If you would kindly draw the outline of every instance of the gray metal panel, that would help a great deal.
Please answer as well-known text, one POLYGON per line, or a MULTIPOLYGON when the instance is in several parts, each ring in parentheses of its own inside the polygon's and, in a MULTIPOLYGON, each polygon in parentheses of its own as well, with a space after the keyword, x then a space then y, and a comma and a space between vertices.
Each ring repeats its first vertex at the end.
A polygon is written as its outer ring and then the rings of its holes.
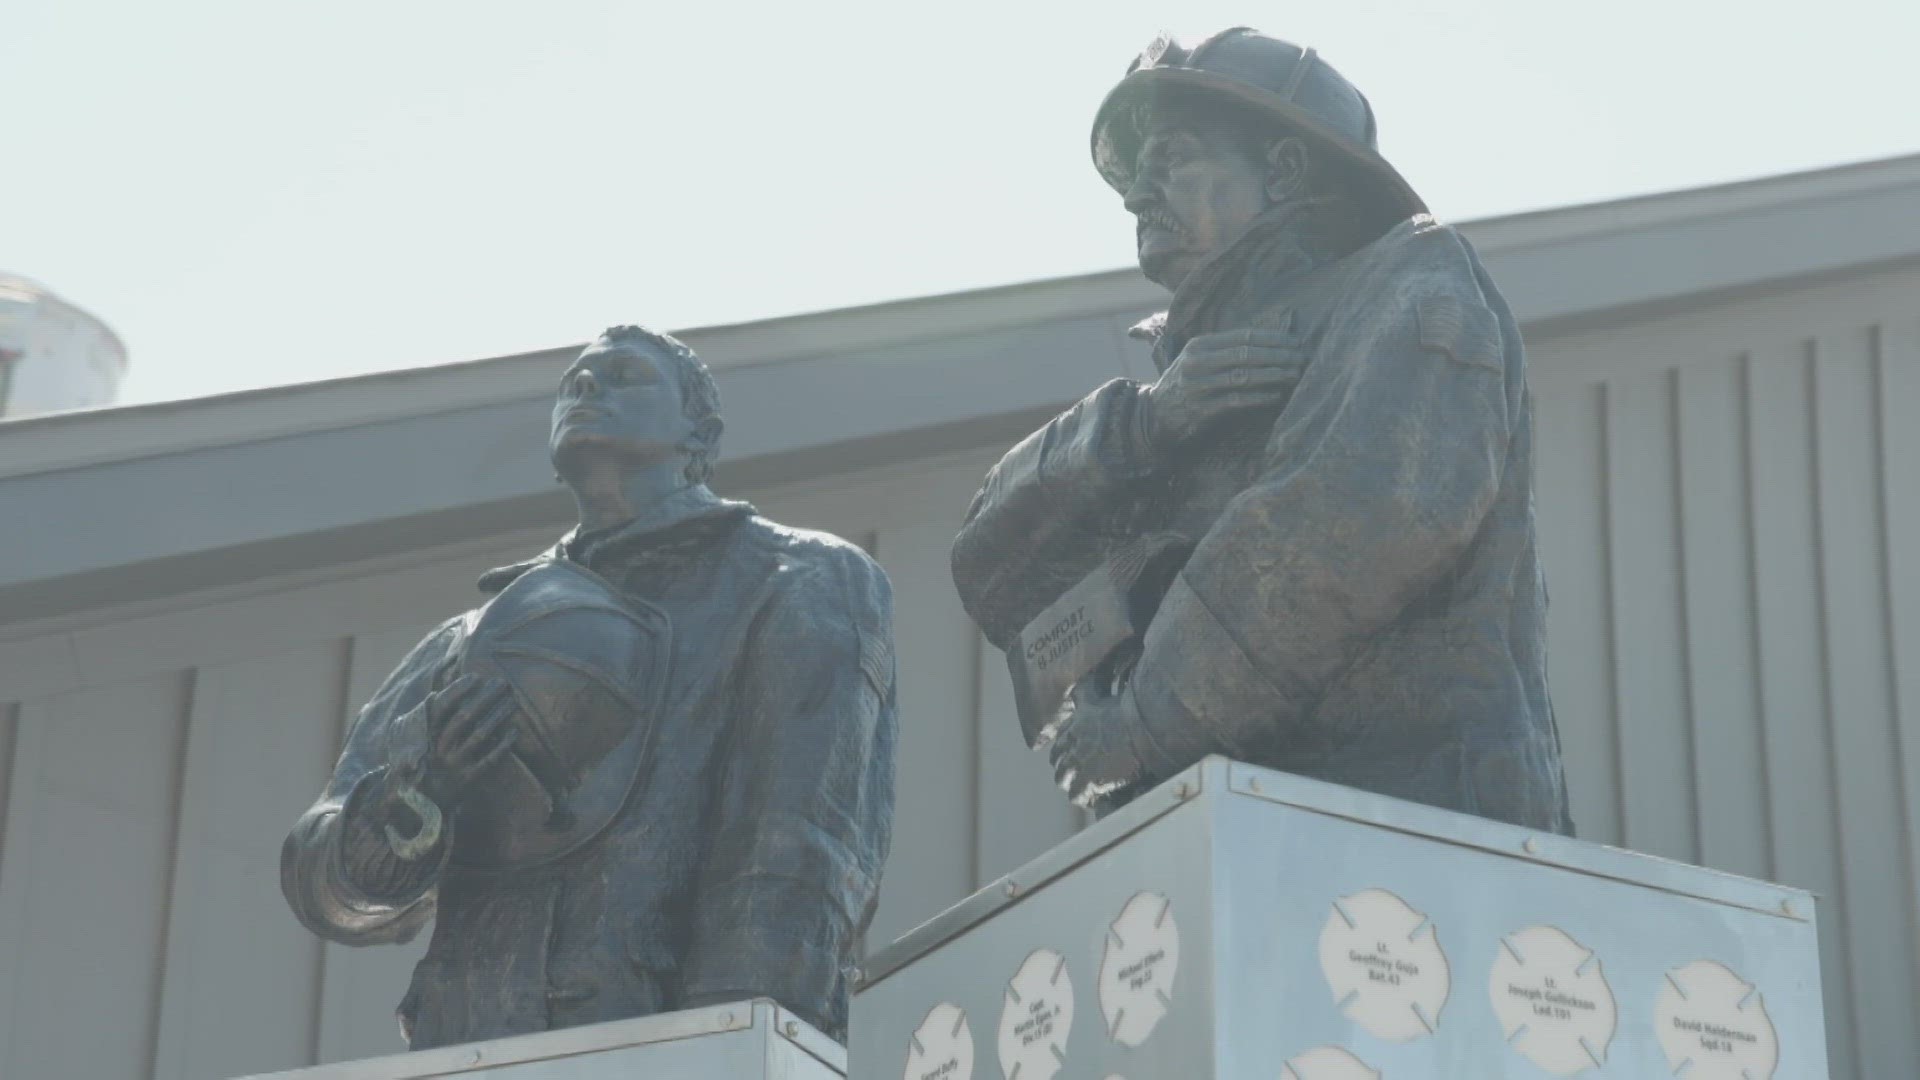
MULTIPOLYGON (((1816 506, 1813 491, 1811 372, 1804 343, 1783 335, 1759 346, 1750 354, 1746 386, 1751 413, 1752 499, 1760 699, 1774 856, 1769 876, 1833 899, 1840 894, 1839 844, 1829 726, 1822 691, 1826 674, 1818 582, 1816 506)), ((1827 1004, 1834 1019, 1831 1060, 1835 1076, 1854 1077, 1854 1044, 1841 1035, 1852 1012, 1843 906, 1828 907, 1823 955, 1827 1004)))
POLYGON ((1701 959, 1721 963, 1760 987, 1781 1039, 1781 1077, 1826 1075, 1812 897, 1807 893, 1215 760, 1102 822, 1013 876, 1023 886, 1015 897, 977 896, 891 949, 854 1002, 851 1056, 854 1080, 889 1080, 904 1073, 914 1035, 943 1002, 962 1008, 970 1031, 975 1076, 993 1076, 1009 978, 1037 948, 1062 956, 1074 1006, 1062 1050, 1066 1076, 1274 1076, 1292 1055, 1330 1042, 1350 1046, 1387 1076, 1540 1075, 1503 1045, 1486 975, 1506 936, 1536 925, 1553 925, 1599 953, 1619 1004, 1618 1034, 1604 1058, 1635 1076, 1666 1075, 1651 1009, 1664 973, 1701 959), (1339 898, 1382 887, 1410 902, 1434 924, 1453 976, 1434 1038, 1395 1044, 1365 1034, 1339 1010, 1316 960, 1318 936, 1339 898), (1169 899, 1178 930, 1178 962, 1165 1015, 1142 1044, 1126 1049, 1106 1036, 1122 1017, 1103 1010, 1095 982, 1114 916, 1142 890, 1169 899))
POLYGON ((1505 823, 1381 796, 1353 788, 1234 763, 1228 781, 1232 790, 1318 813, 1495 853, 1598 878, 1605 878, 1727 906, 1771 913, 1808 909, 1811 894, 1804 890, 1691 865, 1644 853, 1542 833, 1505 823))
POLYGON ((1682 863, 1652 855, 1543 833, 1496 821, 1381 796, 1353 788, 1212 757, 1164 783, 995 883, 958 903, 871 956, 864 970, 869 987, 933 948, 957 936, 1145 828, 1204 790, 1223 790, 1395 832, 1406 833, 1599 878, 1605 878, 1722 905, 1769 913, 1810 910, 1812 894, 1805 890, 1682 863))
POLYGON ((1686 687, 1690 672, 1684 639, 1683 570, 1678 544, 1676 462, 1671 372, 1611 380, 1607 389, 1607 499, 1618 717, 1625 846, 1691 862, 1699 857, 1693 809, 1692 744, 1686 687))
MULTIPOLYGON (((1064 1047, 1067 1077, 1103 1077, 1116 1070, 1096 989, 1104 939, 1123 905, 1137 892, 1147 888, 1166 898, 1183 939, 1173 992, 1181 1005, 1169 1012, 1154 1035, 1125 1065, 1131 1077, 1192 1079, 1211 1076, 1210 989, 1216 980, 1208 942, 1212 855, 1207 812, 1195 801, 1151 818, 1151 829, 1109 819, 1013 876, 1026 885, 1015 899, 988 893, 963 906, 966 914, 917 931, 877 964, 885 976, 855 997, 849 1045, 850 1076, 866 1080, 941 1076, 938 1060, 927 1060, 924 1068, 908 1069, 910 1038, 942 1003, 960 1007, 974 1048, 974 1080, 1005 1075, 995 1050, 1006 1011, 1022 1019, 1031 1002, 1015 1000, 1009 982, 1037 950, 1050 949, 1067 960, 1061 977, 1073 1001, 1064 1047), (1104 840, 1090 850, 1080 843, 1097 831, 1104 840), (949 930, 964 934, 959 940, 946 940, 949 930)), ((971 1080, 956 1070, 949 1080, 971 1080)))
POLYGON ((884 941, 933 914, 974 887, 973 851, 977 781, 975 774, 975 671, 971 646, 976 634, 952 590, 948 571, 952 524, 930 508, 911 523, 880 530, 875 555, 893 582, 899 702, 899 732, 893 836, 880 899, 868 940, 884 941))
MULTIPOLYGON (((1882 327, 1880 380, 1876 408, 1884 458, 1878 471, 1885 508, 1883 545, 1888 583, 1888 631, 1897 719, 1896 742, 1899 748, 1908 874, 1906 888, 1908 924, 1920 935, 1920 483, 1913 482, 1915 463, 1920 463, 1920 426, 1911 421, 1912 402, 1920 402, 1920 317, 1910 314, 1890 318, 1882 327)), ((1916 970, 1920 970, 1920 941, 1908 951, 1916 970)))
POLYGON ((1182 774, 1187 782, 1171 781, 1146 793, 1099 822, 1079 832, 1029 862, 938 913, 881 948, 870 950, 862 970, 864 987, 875 984, 934 947, 953 938, 1105 851, 1116 843, 1184 804, 1197 790, 1198 766, 1182 774))
POLYGON ((1673 866, 1635 878, 1567 873, 1476 841, 1469 846, 1409 841, 1388 833, 1360 832, 1327 815, 1264 813, 1245 800, 1220 800, 1215 825, 1221 919, 1215 930, 1222 979, 1217 999, 1221 1015, 1222 1076, 1273 1076, 1282 1062, 1316 1046, 1342 1044, 1385 1077, 1506 1077, 1529 1080, 1546 1074, 1506 1046, 1488 982, 1505 938, 1534 926, 1552 926, 1594 953, 1618 1006, 1617 1029, 1603 1053, 1605 1075, 1652 1077, 1672 1074, 1655 1034, 1655 1003, 1666 973, 1698 960, 1720 963, 1759 988, 1780 1040, 1779 1077, 1824 1077, 1826 1057, 1811 896, 1795 897, 1799 918, 1692 898, 1722 891, 1718 881, 1671 893, 1662 887, 1705 872, 1673 866), (1336 900, 1377 888, 1394 894, 1432 922, 1452 978, 1445 1004, 1430 1019, 1435 1035, 1396 1042, 1370 1035, 1342 1011, 1321 970, 1317 946, 1336 900))
POLYGON ((117 1077, 146 1076, 155 1032, 178 777, 176 770, 185 732, 187 685, 179 675, 161 675, 22 706, 0 885, 0 1077, 117 1077))
POLYGON ((1739 210, 1579 236, 1562 242, 1500 251, 1485 260, 1517 314, 1529 322, 1585 318, 1600 310, 1659 304, 1705 290, 1731 291, 1766 282, 1826 273, 1912 257, 1920 248, 1920 215, 1913 214, 1916 192, 1908 188, 1853 193, 1833 202, 1799 201, 1739 210))
POLYGON ((370 563, 323 566, 262 581, 246 581, 176 601, 111 606, 74 618, 11 628, 0 644, 0 683, 23 700, 48 696, 77 688, 274 654, 318 641, 419 624, 422 619, 468 607, 478 595, 474 581, 483 570, 531 555, 551 543, 562 530, 557 525, 532 531, 429 546, 410 555, 370 563))
POLYGON ((100 464, 73 471, 17 477, 4 481, 9 502, 39 508, 33 515, 9 515, 0 522, 0 546, 11 554, 0 574, 0 588, 107 569, 124 563, 129 546, 139 546, 150 559, 163 559, 383 521, 404 519, 553 490, 551 467, 545 463, 547 412, 528 401, 250 443, 241 452, 223 448, 100 464), (353 478, 353 482, 298 483, 317 474, 329 477, 353 478))
POLYGON ((1920 1075, 1920 1038, 1915 1038, 1915 1003, 1920 1000, 1911 947, 1904 953, 1886 947, 1889 930, 1905 923, 1913 907, 1901 887, 1909 878, 1904 845, 1887 842, 1889 825, 1900 820, 1902 798, 1892 679, 1879 474, 1883 460, 1876 411, 1879 335, 1875 327, 1854 326, 1820 336, 1815 355, 1814 422, 1822 613, 1827 670, 1825 689, 1826 720, 1832 731, 1843 894, 1836 898, 1844 907, 1853 989, 1853 1022, 1863 1076, 1920 1075))
POLYGON ((18 702, 9 702, 0 706, 0 876, 5 873, 6 846, 9 806, 9 787, 11 782, 12 764, 17 732, 18 702))
POLYGON ((326 642, 278 655, 202 669, 196 676, 178 831, 154 1076, 159 1080, 186 1080, 310 1064, 317 1044, 322 942, 292 920, 280 895, 278 857, 285 831, 315 797, 337 746, 347 656, 340 642, 326 642))
MULTIPOLYGON (((1639 813, 1632 843, 1682 852, 1696 831, 1704 862, 1808 886, 1827 898, 1824 958, 1835 1076, 1920 1072, 1913 988, 1920 980, 1920 878, 1915 871, 1920 771, 1913 693, 1902 693, 1914 636, 1901 630, 1917 594, 1905 555, 1917 546, 1911 482, 1920 453, 1898 406, 1918 399, 1911 275, 1901 271, 1802 291, 1789 302, 1729 304, 1647 324, 1544 341, 1532 356, 1539 399, 1541 529, 1551 587, 1553 681, 1576 808, 1615 782, 1629 807, 1634 773, 1666 769, 1661 794, 1687 796, 1678 813, 1639 813), (1674 758, 1630 752, 1611 781, 1601 712, 1611 687, 1598 676, 1620 663, 1644 666, 1648 655, 1683 661, 1692 768, 1676 770, 1674 758), (1596 395, 1607 408, 1660 379, 1673 379, 1671 437, 1591 453, 1583 422, 1596 395), (1597 574, 1590 539, 1603 516, 1636 538, 1642 555, 1607 560, 1619 573, 1597 574), (1681 565, 1678 605, 1619 593, 1643 587, 1642 566, 1681 565), (1614 498, 1660 482, 1662 472, 1679 477, 1674 514, 1614 498), (1621 625, 1617 634, 1639 657, 1594 643, 1595 630, 1620 606, 1642 613, 1641 630, 1621 625), (1648 625, 1656 635, 1678 631, 1685 653, 1647 648, 1648 625), (1649 606, 1676 609, 1666 628, 1643 618, 1649 606)), ((1647 688, 1622 685, 1620 723, 1630 725, 1647 688)), ((1605 827, 1584 812, 1576 818, 1583 836, 1607 838, 1605 827)), ((1685 733, 1640 722, 1657 746, 1685 733)))
POLYGON ((1620 791, 1621 768, 1612 641, 1611 570, 1604 490, 1608 461, 1605 422, 1606 386, 1583 377, 1536 384, 1538 530, 1543 563, 1549 586, 1549 684, 1568 771, 1567 782, 1576 829, 1581 836, 1604 843, 1620 844, 1623 830, 1620 791))
POLYGON ((845 1076, 846 1060, 842 1048, 769 1000, 764 999, 361 1060, 271 1074, 274 1080, 426 1080, 439 1077, 479 1077, 488 1080, 612 1080, 636 1077, 658 1080, 832 1080, 845 1076))
POLYGON ((1702 357, 1676 371, 1676 451, 1679 465, 1678 538, 1683 576, 1686 654, 1691 672, 1687 685, 1701 862, 1749 876, 1765 876, 1770 863, 1760 727, 1752 721, 1758 711, 1752 580, 1752 542, 1748 525, 1750 492, 1741 358, 1730 353, 1723 357, 1702 357))

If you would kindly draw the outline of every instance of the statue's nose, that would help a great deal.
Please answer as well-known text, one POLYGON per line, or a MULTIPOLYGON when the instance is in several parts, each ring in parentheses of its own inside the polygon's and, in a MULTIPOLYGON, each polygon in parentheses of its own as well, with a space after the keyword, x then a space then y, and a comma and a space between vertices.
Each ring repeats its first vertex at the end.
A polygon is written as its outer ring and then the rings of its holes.
POLYGON ((1136 174, 1123 196, 1123 205, 1127 211, 1137 215, 1158 203, 1158 190, 1143 170, 1136 174))
POLYGON ((590 396, 598 392, 598 383, 591 369, 583 368, 576 374, 575 387, 578 396, 590 396))

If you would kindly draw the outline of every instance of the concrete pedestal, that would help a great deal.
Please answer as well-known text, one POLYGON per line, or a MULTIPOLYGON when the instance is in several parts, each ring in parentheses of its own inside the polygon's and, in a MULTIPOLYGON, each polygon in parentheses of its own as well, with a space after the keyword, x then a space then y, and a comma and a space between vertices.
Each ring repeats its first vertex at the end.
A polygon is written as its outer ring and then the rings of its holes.
POLYGON ((1415 1080, 1573 1076, 1747 1080, 1828 1076, 1813 898, 1807 893, 1212 758, 874 955, 852 1008, 851 1080, 1067 1079, 1415 1080))
POLYGON ((276 1073, 256 1080, 422 1080, 442 1077, 511 1080, 843 1080, 847 1063, 843 1048, 768 1000, 757 1000, 681 1012, 276 1073))

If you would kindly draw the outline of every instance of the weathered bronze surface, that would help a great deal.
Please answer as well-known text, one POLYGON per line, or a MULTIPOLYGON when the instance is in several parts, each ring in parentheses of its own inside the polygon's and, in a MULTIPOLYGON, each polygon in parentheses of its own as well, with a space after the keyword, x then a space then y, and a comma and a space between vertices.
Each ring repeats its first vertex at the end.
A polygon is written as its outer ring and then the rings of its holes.
POLYGON ((891 839, 896 712, 890 588, 881 569, 859 549, 832 536, 782 527, 705 486, 722 427, 717 394, 704 365, 674 338, 630 326, 605 333, 564 374, 553 412, 550 455, 578 505, 581 525, 537 558, 484 575, 485 603, 440 625, 411 652, 358 716, 328 788, 288 835, 282 854, 282 889, 300 921, 322 937, 356 946, 408 940, 432 919, 434 934, 398 1012, 411 1047, 423 1048, 767 995, 830 1034, 843 1038, 848 980, 891 839))
POLYGON ((953 548, 954 579, 970 614, 1009 659, 1029 741, 1048 747, 1059 782, 1078 804, 1107 809, 1210 753, 1543 829, 1572 831, 1545 672, 1545 589, 1536 552, 1532 489, 1532 425, 1520 334, 1508 307, 1464 236, 1431 218, 1409 184, 1377 154, 1373 113, 1362 94, 1310 50, 1239 28, 1188 48, 1163 38, 1140 57, 1098 111, 1091 142, 1096 166, 1134 216, 1141 269, 1173 294, 1169 310, 1135 328, 1152 345, 1158 380, 1105 384, 1012 449, 987 476, 953 548))

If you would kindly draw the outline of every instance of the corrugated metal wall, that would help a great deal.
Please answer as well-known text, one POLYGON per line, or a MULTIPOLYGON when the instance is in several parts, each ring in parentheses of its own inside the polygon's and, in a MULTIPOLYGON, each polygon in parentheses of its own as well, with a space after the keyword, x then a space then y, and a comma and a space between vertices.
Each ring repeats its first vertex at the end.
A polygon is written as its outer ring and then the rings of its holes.
MULTIPOLYGON (((1540 511, 1553 600, 1553 683, 1583 836, 1820 891, 1835 1077, 1920 1076, 1915 1017, 1920 776, 1920 483, 1920 433, 1905 417, 1920 400, 1920 318, 1908 314, 1920 277, 1882 278, 1535 344, 1540 511)), ((277 892, 277 850, 285 830, 318 790, 352 711, 430 621, 470 600, 473 571, 538 547, 544 536, 484 540, 417 565, 386 566, 340 581, 282 582, 31 642, 0 643, 7 656, 71 649, 86 684, 11 664, 0 722, 0 1077, 212 1078, 397 1049, 391 1011, 419 949, 326 947, 296 926, 277 892)), ((951 535, 992 449, 768 493, 759 502, 770 515, 862 541, 895 580, 903 718, 895 851, 872 940, 885 941, 1071 833, 1081 822, 1051 791, 1043 761, 1020 746, 1001 660, 968 624, 947 579, 951 535)))
POLYGON ((1536 350, 1535 383, 1541 449, 1537 485, 1551 593, 1552 687, 1571 772, 1577 822, 1583 837, 1811 889, 1819 894, 1834 1077, 1919 1077, 1920 847, 1920 434, 1913 419, 1920 402, 1920 278, 1902 273, 1717 309, 1619 332, 1589 334, 1536 350))
POLYGON ((7 664, 8 689, 23 694, 0 733, 0 803, 0 1078, 219 1078, 400 1048, 391 1010, 424 940, 404 948, 352 950, 324 944, 293 925, 278 892, 278 847, 287 827, 319 791, 343 737, 350 703, 361 702, 437 614, 470 590, 476 554, 446 562, 386 569, 347 581, 322 581, 255 595, 214 598, 182 610, 138 614, 38 642, 11 642, 12 657, 54 648, 76 654, 85 685, 65 685, 67 664, 7 664))

